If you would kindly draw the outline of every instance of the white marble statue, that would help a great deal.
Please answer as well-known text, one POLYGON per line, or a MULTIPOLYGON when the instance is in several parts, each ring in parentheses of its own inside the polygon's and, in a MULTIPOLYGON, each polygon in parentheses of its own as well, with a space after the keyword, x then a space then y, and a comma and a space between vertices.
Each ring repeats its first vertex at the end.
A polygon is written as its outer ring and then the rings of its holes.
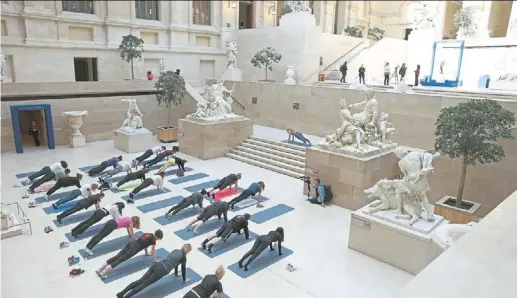
POLYGON ((231 91, 224 87, 224 80, 219 80, 218 82, 210 86, 205 87, 204 98, 204 102, 198 102, 196 112, 189 115, 186 117, 197 119, 212 120, 212 121, 230 118, 240 117, 232 112, 232 94, 236 85, 234 84, 231 91))
POLYGON ((429 187, 426 176, 435 171, 431 162, 439 156, 439 153, 433 154, 425 152, 409 151, 402 149, 397 149, 396 154, 400 159, 398 164, 403 176, 402 178, 393 180, 383 179, 378 182, 372 187, 365 190, 366 197, 378 199, 379 200, 369 205, 369 213, 373 213, 385 210, 391 210, 399 214, 394 218, 409 220, 410 227, 421 218, 423 218, 422 211, 425 210, 427 221, 432 222, 435 220, 432 205, 428 202, 427 194, 429 187))
POLYGON ((238 48, 237 44, 235 41, 231 41, 226 43, 227 49, 226 47, 226 52, 228 60, 226 67, 226 69, 237 69, 236 62, 237 62, 238 48))
POLYGON ((406 83, 405 78, 403 78, 398 84, 394 86, 393 90, 396 92, 401 93, 408 93, 412 91, 411 87, 406 83))
POLYGON ((505 52, 501 58, 494 66, 494 70, 492 72, 491 76, 497 81, 517 81, 517 53, 513 53, 505 52))
POLYGON ((163 58, 160 58, 159 62, 160 66, 160 73, 164 73, 165 71, 165 63, 163 58))
POLYGON ((420 7, 416 8, 413 12, 414 16, 412 24, 412 28, 415 30, 422 30, 436 27, 435 26, 434 21, 439 12, 439 7, 436 3, 432 2, 428 2, 426 3, 420 3, 420 7))
POLYGON ((128 102, 127 118, 124 121, 121 127, 122 128, 128 130, 133 130, 133 131, 137 129, 143 128, 142 115, 143 115, 140 111, 137 104, 135 99, 123 99, 120 101, 124 102, 128 102))
POLYGON ((4 204, 1 204, 0 208, 1 226, 1 230, 6 230, 13 226, 14 224, 14 214, 11 212, 5 209, 4 204))
POLYGON ((361 119, 353 116, 347 104, 346 99, 342 99, 341 104, 340 117, 342 122, 341 127, 336 130, 333 134, 327 136, 325 142, 329 145, 335 147, 342 147, 348 145, 355 144, 356 149, 361 149, 361 142, 364 138, 365 132, 357 125, 354 123, 359 123, 361 119))
POLYGON ((308 1, 287 1, 286 4, 291 10, 291 12, 311 12, 308 1))
POLYGON ((435 231, 432 238, 433 242, 444 250, 448 249, 462 237, 469 232, 476 226, 476 222, 470 222, 466 224, 444 224, 438 227, 435 231))

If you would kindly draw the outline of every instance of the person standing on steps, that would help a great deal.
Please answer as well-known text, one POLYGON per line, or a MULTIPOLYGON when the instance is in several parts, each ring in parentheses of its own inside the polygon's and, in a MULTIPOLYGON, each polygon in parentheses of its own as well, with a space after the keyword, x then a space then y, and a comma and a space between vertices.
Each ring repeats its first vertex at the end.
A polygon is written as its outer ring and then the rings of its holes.
POLYGON ((345 61, 343 65, 342 64, 340 68, 341 76, 340 82, 342 83, 346 83, 346 77, 348 68, 347 65, 347 61, 345 61))
POLYGON ((365 84, 365 68, 362 63, 358 71, 359 73, 359 84, 365 84))

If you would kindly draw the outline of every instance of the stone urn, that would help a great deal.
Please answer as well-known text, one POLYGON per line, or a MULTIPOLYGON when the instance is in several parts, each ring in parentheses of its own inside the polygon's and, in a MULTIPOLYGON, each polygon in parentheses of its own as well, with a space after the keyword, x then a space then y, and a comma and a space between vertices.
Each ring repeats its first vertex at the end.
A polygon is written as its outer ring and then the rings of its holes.
POLYGON ((68 118, 70 127, 72 128, 72 134, 70 138, 70 145, 74 148, 80 147, 84 147, 86 143, 84 135, 80 132, 80 128, 81 128, 83 124, 82 117, 88 114, 87 109, 82 111, 75 111, 63 112, 62 115, 68 118))
POLYGON ((295 73, 294 70, 294 66, 287 66, 286 74, 288 77, 284 82, 285 84, 290 85, 295 85, 297 81, 292 78, 293 77, 295 73))

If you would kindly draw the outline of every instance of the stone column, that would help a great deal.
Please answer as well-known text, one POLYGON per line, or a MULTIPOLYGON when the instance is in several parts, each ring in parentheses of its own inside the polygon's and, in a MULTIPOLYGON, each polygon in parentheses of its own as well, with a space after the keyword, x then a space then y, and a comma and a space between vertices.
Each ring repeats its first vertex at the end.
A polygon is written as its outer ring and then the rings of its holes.
POLYGON ((70 144, 72 148, 84 147, 86 143, 84 135, 78 130, 83 126, 82 117, 88 114, 87 110, 82 111, 75 111, 63 112, 62 115, 68 118, 70 127, 73 129, 72 134, 70 138, 70 144))

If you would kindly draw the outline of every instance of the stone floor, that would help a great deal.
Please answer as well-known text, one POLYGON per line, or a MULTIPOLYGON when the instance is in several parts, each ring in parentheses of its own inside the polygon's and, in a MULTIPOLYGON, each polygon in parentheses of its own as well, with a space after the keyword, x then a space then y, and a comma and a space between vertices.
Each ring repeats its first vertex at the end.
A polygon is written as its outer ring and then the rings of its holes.
MULTIPOLYGON (((142 230, 149 233, 161 227, 165 234, 164 239, 157 245, 171 251, 186 243, 172 232, 185 228, 187 219, 163 227, 152 219, 165 213, 165 208, 144 214, 135 207, 140 205, 177 195, 189 195, 184 187, 224 176, 231 172, 242 172, 241 187, 247 187, 252 181, 263 180, 267 186, 263 196, 270 198, 263 209, 252 207, 236 213, 254 213, 282 203, 295 208, 295 210, 260 224, 250 223, 250 230, 258 234, 265 234, 279 226, 283 226, 286 234, 284 245, 295 253, 245 279, 228 270, 222 281, 225 293, 232 298, 277 297, 316 297, 325 298, 334 297, 383 298, 394 297, 397 291, 409 282, 414 276, 347 248, 350 214, 348 210, 333 206, 325 208, 307 203, 301 193, 302 181, 226 158, 221 158, 205 161, 186 156, 187 166, 194 169, 193 173, 204 172, 210 177, 176 185, 166 181, 165 185, 172 192, 137 201, 124 209, 124 215, 139 215, 142 219, 142 230), (285 269, 288 263, 294 264, 299 269, 291 273, 285 269)), ((64 147, 53 150, 40 149, 28 150, 24 154, 2 153, 2 179, 1 196, 4 203, 21 202, 33 224, 33 236, 25 235, 1 241, 2 283, 1 296, 10 298, 25 297, 63 297, 72 295, 76 298, 85 297, 112 297, 129 283, 141 277, 145 269, 105 285, 93 272, 114 253, 86 261, 82 260, 79 266, 86 270, 86 274, 72 279, 68 275, 67 257, 77 254, 77 250, 83 248, 87 240, 72 243, 69 248, 59 250, 59 243, 66 240, 64 235, 72 226, 57 228, 53 223, 54 215, 47 215, 41 208, 51 204, 47 203, 33 209, 27 209, 27 199, 21 200, 23 189, 12 187, 17 181, 15 174, 35 170, 59 160, 67 160, 74 174, 81 167, 95 164, 121 152, 113 148, 113 141, 87 143, 87 148, 75 149, 64 147), (47 225, 53 226, 54 232, 45 235, 43 228, 47 225)), ((197 248, 204 237, 200 236, 187 241, 195 247, 188 258, 188 265, 202 276, 213 273, 218 265, 228 266, 238 260, 253 244, 248 243, 212 259, 199 252, 197 248)), ((102 205, 107 205, 120 200, 120 195, 108 191, 102 205)), ((256 126, 257 136, 274 138, 275 131, 256 126)), ((192 286, 190 285, 166 297, 182 297, 192 286)), ((104 241, 122 236, 125 232, 115 231, 104 241)), ((124 159, 129 160, 137 154, 124 154, 124 159)), ((94 182, 93 178, 85 177, 85 182, 94 182)))

